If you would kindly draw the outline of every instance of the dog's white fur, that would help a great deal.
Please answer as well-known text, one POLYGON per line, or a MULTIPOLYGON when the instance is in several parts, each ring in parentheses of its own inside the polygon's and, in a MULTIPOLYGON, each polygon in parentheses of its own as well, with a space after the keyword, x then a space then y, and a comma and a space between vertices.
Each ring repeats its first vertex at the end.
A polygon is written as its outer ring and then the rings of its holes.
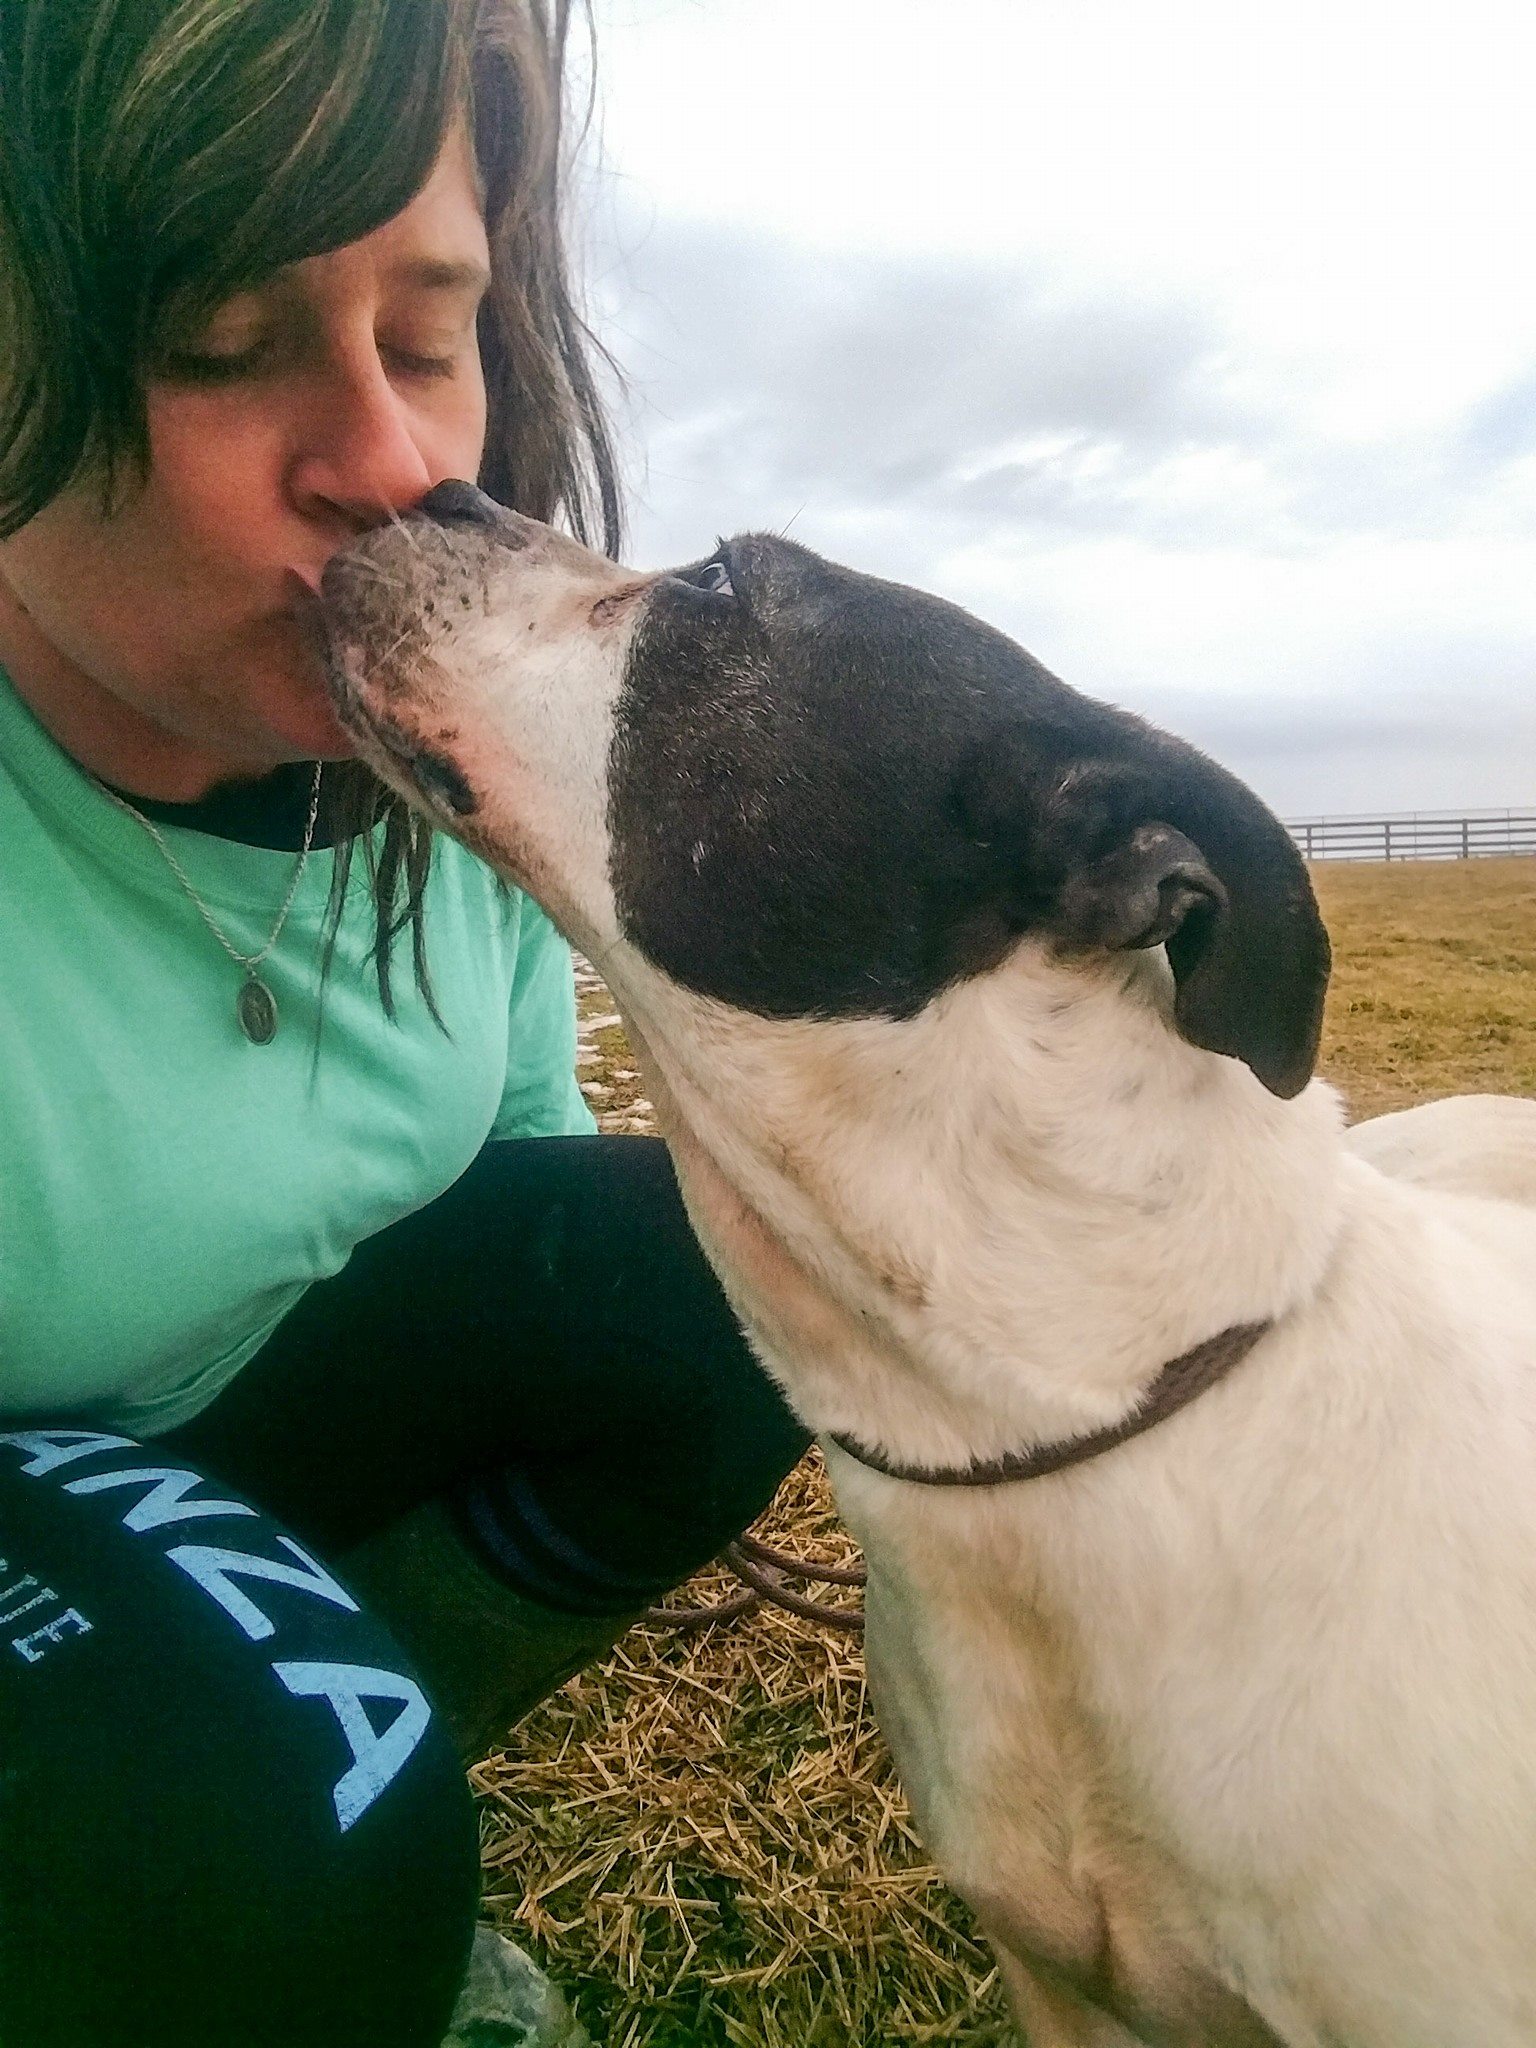
MULTIPOLYGON (((990 1936, 1034 2048, 1110 2048, 1133 2041, 1227 2048, 1525 2048, 1536 2039, 1536 1210, 1536 1106, 1482 1098, 1343 1131, 1338 1098, 1320 1082, 1282 1103, 1237 1062, 1191 1048, 1174 1033, 1162 954, 1066 964, 1033 940, 907 1020, 767 1021, 683 990, 618 935, 597 796, 627 634, 622 604, 590 622, 586 582, 553 629, 563 558, 532 550, 512 563, 483 657, 444 656, 415 712, 425 738, 447 735, 487 801, 461 831, 516 878, 535 884, 599 966, 627 1019, 700 1233, 763 1358, 803 1417, 919 1465, 949 1464, 1096 1427, 1129 1412, 1165 1361, 1228 1325, 1273 1317, 1276 1327, 1227 1379, 1167 1423, 1095 1461, 1040 1481, 984 1489, 926 1488, 882 1476, 827 1446, 839 1503, 869 1562, 867 1655, 877 1710, 927 1842, 990 1936)), ((392 686, 392 716, 411 716, 410 690, 392 686)))
POLYGON ((1442 1099, 1410 1110, 1379 1116, 1352 1128, 1347 1141, 1352 1152, 1396 1177, 1452 1192, 1500 1197, 1536 1205, 1536 1101, 1500 1096, 1477 1095, 1442 1099))
POLYGON ((1153 986, 1056 966, 1027 946, 992 976, 953 991, 909 1023, 765 1024, 687 996, 630 957, 604 967, 643 1041, 697 1224, 737 1305, 802 1416, 917 1464, 953 1462, 1096 1426, 1125 1413, 1165 1360, 1226 1325, 1274 1315, 1278 1329, 1223 1385, 1146 1438, 1054 1479, 981 1491, 922 1488, 878 1475, 827 1446, 840 1505, 869 1560, 868 1664, 878 1713, 927 1841, 1012 1968, 1014 1993, 1039 2045, 1131 2040, 1069 1993, 1112 2004, 1156 2041, 1265 2041, 1361 2048, 1536 2040, 1536 1284, 1536 1214, 1507 1201, 1396 1184, 1340 1144, 1336 1100, 1320 1083, 1283 1105, 1235 1064, 1184 1047, 1161 1019, 1153 986))

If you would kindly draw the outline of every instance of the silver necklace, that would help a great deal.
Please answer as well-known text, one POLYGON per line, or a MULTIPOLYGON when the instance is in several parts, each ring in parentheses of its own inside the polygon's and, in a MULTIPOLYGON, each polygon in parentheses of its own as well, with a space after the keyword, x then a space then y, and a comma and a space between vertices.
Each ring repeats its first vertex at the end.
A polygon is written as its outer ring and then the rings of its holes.
POLYGON ((139 823, 153 840, 214 937, 245 975, 236 1000, 236 1017, 242 1031, 253 1044, 266 1045, 276 1036, 279 1015, 274 995, 257 971, 275 946, 290 911, 311 850, 321 788, 322 762, 315 763, 309 808, 300 851, 284 900, 264 945, 253 956, 240 953, 219 928, 155 823, 119 794, 98 781, 97 787, 116 805, 139 823))

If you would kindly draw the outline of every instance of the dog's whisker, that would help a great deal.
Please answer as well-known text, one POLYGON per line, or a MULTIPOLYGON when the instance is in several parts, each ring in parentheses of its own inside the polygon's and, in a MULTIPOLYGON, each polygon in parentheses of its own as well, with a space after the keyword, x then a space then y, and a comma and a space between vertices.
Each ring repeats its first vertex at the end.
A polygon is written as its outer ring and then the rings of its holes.
POLYGON ((386 525, 401 532, 406 543, 412 552, 419 555, 422 551, 420 537, 414 529, 415 523, 397 508, 388 507, 386 525))
POLYGON ((407 580, 394 571, 385 567, 370 556, 362 555, 353 558, 349 566, 352 572, 366 577, 378 583, 388 590, 407 593, 409 589, 407 580))
POLYGON ((416 623, 412 621, 403 628, 390 645, 375 658, 374 665, 376 670, 386 668, 399 650, 413 635, 417 630, 416 623))

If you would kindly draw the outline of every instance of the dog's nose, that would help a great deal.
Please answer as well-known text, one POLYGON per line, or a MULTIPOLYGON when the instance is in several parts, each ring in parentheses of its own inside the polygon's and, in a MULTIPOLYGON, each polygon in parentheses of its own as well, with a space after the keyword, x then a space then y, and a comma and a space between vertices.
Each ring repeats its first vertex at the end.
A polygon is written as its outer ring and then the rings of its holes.
POLYGON ((418 503, 416 511, 444 525, 470 525, 493 528, 505 523, 507 516, 503 508, 474 485, 461 479, 448 479, 433 487, 418 503))

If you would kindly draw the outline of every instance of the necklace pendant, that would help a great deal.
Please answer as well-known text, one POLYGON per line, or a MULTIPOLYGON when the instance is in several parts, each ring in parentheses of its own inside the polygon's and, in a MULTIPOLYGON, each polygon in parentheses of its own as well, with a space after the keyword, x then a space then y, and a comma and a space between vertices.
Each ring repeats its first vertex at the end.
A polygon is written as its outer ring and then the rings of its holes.
POLYGON ((275 998, 266 984, 252 972, 241 987, 237 1001, 237 1019, 244 1034, 252 1044, 263 1045, 270 1043, 277 1033, 278 1013, 275 998))

